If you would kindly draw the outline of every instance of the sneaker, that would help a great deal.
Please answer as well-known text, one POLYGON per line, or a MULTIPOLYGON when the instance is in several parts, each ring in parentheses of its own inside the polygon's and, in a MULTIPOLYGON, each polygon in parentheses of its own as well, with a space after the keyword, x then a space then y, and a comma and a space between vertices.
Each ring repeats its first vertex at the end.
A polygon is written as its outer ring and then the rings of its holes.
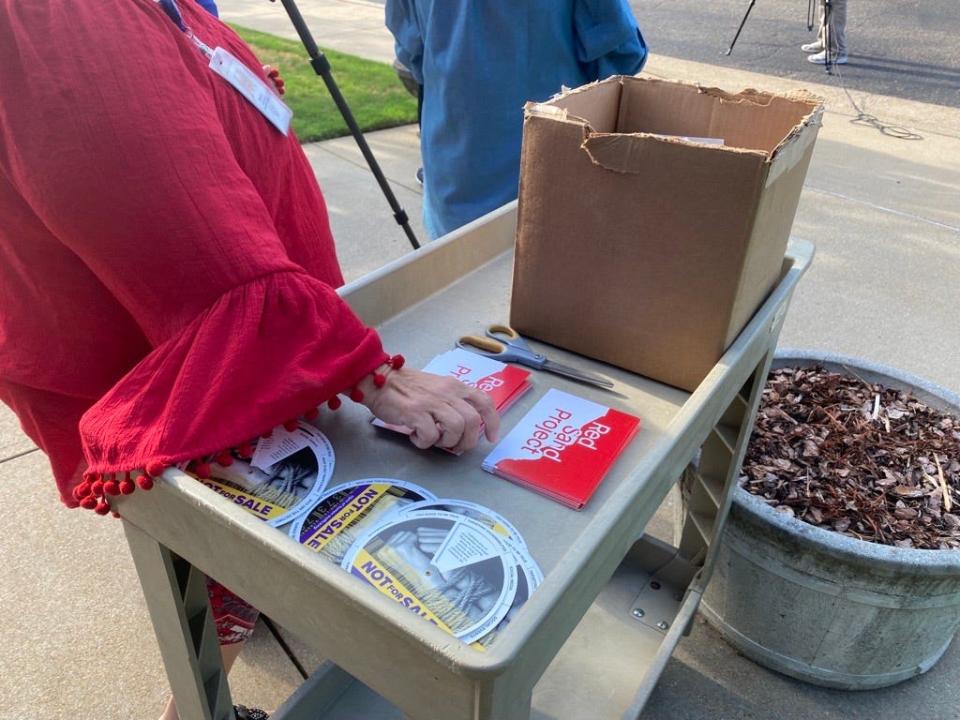
MULTIPOLYGON (((826 59, 825 52, 822 51, 815 54, 810 55, 806 58, 808 62, 820 65, 826 65, 826 59)), ((832 55, 831 60, 832 64, 848 64, 848 56, 845 54, 832 55)))
POLYGON ((823 52, 824 48, 822 42, 818 40, 811 43, 805 44, 801 46, 801 51, 808 53, 818 53, 823 52))

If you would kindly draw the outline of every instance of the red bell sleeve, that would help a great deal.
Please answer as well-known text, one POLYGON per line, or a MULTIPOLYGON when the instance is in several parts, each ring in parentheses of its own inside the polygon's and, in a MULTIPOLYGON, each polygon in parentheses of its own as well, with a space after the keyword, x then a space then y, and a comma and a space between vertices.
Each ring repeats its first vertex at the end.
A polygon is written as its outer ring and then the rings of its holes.
MULTIPOLYGON (((209 70, 198 50, 150 3, 111 4, 108 30, 101 29, 95 12, 73 2, 20 8, 22 26, 58 52, 41 54, 28 33, 11 32, 0 78, 0 168, 38 220, 100 285, 95 292, 64 298, 60 288, 77 287, 63 263, 25 269, 42 277, 50 303, 88 304, 90 314, 109 304, 119 304, 149 343, 150 350, 83 415, 79 427, 88 468, 83 490, 75 495, 86 502, 90 485, 102 496, 103 483, 122 484, 130 471, 158 474, 164 466, 210 455, 243 443, 336 397, 388 359, 375 332, 365 326, 336 294, 333 285, 341 283, 321 197, 295 138, 283 138, 237 93, 209 70)), ((208 43, 235 43, 231 32, 190 13, 208 43)), ((95 371, 86 358, 74 368, 78 376, 95 371)), ((119 330, 102 352, 130 337, 119 330)), ((51 352, 70 353, 51 337, 51 352)), ((236 51, 251 65, 256 61, 240 46, 236 51)))

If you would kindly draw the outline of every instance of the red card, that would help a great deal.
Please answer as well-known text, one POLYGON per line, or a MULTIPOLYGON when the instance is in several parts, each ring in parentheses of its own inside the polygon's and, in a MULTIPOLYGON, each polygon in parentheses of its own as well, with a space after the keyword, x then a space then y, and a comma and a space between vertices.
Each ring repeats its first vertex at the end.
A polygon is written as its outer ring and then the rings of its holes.
POLYGON ((489 472, 530 488, 575 509, 581 509, 592 495, 617 458, 639 429, 640 418, 551 388, 484 460, 483 468, 489 472))

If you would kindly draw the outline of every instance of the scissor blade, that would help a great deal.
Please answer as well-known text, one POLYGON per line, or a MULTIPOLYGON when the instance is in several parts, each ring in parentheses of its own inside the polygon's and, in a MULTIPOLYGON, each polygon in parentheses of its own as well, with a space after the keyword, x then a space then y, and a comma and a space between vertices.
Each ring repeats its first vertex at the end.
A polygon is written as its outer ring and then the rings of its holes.
POLYGON ((613 382, 596 374, 559 363, 548 359, 543 365, 542 369, 571 379, 601 387, 610 388, 614 386, 613 382))

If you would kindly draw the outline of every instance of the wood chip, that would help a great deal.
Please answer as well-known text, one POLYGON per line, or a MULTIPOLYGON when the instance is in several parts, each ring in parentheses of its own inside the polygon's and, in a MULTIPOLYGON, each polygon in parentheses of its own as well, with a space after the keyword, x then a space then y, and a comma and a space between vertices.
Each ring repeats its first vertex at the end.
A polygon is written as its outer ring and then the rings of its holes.
POLYGON ((899 497, 912 498, 916 498, 921 497, 927 493, 921 488, 910 486, 899 485, 893 488, 893 492, 899 497))
POLYGON ((960 418, 938 411, 906 393, 869 382, 854 373, 835 373, 818 367, 799 369, 784 368, 770 373, 743 468, 744 487, 778 510, 813 524, 868 541, 903 547, 960 549, 960 514, 953 514, 955 499, 960 503, 960 418))
POLYGON ((936 463, 938 474, 938 479, 942 489, 943 495, 943 504, 947 512, 951 512, 952 508, 952 500, 950 490, 947 484, 943 470, 938 456, 934 453, 934 459, 936 463))

